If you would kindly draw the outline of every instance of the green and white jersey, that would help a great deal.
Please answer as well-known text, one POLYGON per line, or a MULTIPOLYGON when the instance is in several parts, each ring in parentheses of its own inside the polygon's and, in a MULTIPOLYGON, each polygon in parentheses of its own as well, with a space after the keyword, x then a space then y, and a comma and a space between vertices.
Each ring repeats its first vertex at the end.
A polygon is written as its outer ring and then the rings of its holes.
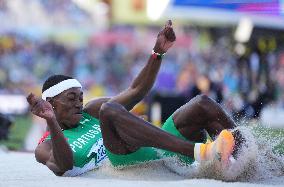
MULTIPOLYGON (((73 169, 65 172, 63 176, 74 176, 79 175, 86 172, 98 167, 101 166, 103 159, 104 161, 107 157, 105 149, 103 142, 100 126, 100 121, 86 113, 83 113, 83 118, 79 121, 79 125, 76 128, 64 130, 63 133, 73 152, 73 156, 74 164, 73 169)), ((49 135, 46 140, 51 138, 49 135)))

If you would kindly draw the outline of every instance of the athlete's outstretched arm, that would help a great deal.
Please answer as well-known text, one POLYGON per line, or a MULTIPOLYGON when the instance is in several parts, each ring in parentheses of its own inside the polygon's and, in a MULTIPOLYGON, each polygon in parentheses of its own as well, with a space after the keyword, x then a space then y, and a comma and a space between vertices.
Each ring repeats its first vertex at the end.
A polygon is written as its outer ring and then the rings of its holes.
MULTIPOLYGON (((112 101, 120 104, 124 106, 127 110, 131 110, 136 104, 142 100, 152 87, 155 81, 158 72, 160 68, 162 59, 156 58, 151 54, 147 63, 137 76, 133 81, 131 85, 125 90, 116 96, 112 98, 104 98, 99 100, 95 100, 88 103, 85 108, 84 111, 97 118, 99 117, 99 111, 102 104, 107 101, 112 101)), ((159 33, 157 37, 156 43, 153 49, 156 53, 162 54, 167 52, 170 47, 174 44, 176 38, 175 33, 172 27, 172 23, 169 19, 166 24, 164 28, 159 33)))
POLYGON ((64 172, 73 168, 73 155, 72 151, 63 134, 61 128, 58 123, 55 116, 54 112, 50 103, 39 98, 32 94, 30 94, 27 98, 28 103, 30 104, 31 110, 33 114, 45 119, 49 128, 50 133, 51 137, 51 141, 40 143, 42 144, 38 145, 35 151, 35 156, 37 161, 45 165, 52 171, 57 175, 62 175, 64 172))

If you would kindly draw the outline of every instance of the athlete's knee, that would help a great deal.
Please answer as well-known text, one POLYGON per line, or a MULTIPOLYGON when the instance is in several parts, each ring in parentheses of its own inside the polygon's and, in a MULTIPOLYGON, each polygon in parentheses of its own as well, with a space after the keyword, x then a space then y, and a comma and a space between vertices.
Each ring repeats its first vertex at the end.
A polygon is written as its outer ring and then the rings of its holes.
POLYGON ((207 95, 201 94, 202 95, 198 95, 194 98, 194 102, 196 106, 197 105, 202 108, 205 109, 206 109, 207 106, 211 104, 211 100, 207 95))
POLYGON ((198 107, 199 108, 203 111, 203 115, 211 115, 216 112, 215 110, 219 107, 215 107, 217 106, 217 103, 206 95, 202 94, 195 97, 196 101, 195 103, 198 107))
POLYGON ((114 112, 113 111, 114 109, 112 108, 114 108, 112 103, 107 102, 103 104, 102 105, 100 109, 100 118, 104 117, 108 117, 112 116, 114 112))
POLYGON ((207 95, 203 94, 199 94, 201 95, 197 95, 196 98, 197 101, 202 104, 208 104, 210 101, 210 99, 207 95))
POLYGON ((113 102, 107 102, 103 104, 102 103, 102 107, 101 105, 99 116, 100 114, 100 118, 113 118, 118 115, 123 111, 123 106, 117 103, 113 102))

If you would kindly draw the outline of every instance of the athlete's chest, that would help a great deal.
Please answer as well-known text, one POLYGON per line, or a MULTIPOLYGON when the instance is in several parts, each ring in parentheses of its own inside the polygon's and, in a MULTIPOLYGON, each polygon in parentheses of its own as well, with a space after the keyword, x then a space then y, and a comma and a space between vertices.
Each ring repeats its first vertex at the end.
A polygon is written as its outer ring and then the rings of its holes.
POLYGON ((72 149, 73 153, 74 164, 77 166, 82 166, 91 161, 91 160, 95 162, 99 162, 105 158, 106 156, 105 152, 105 148, 103 144, 102 136, 100 126, 98 122, 91 121, 91 120, 86 119, 81 121, 80 120, 80 125, 76 128, 68 130, 66 130, 63 132, 69 144, 71 149, 72 149))

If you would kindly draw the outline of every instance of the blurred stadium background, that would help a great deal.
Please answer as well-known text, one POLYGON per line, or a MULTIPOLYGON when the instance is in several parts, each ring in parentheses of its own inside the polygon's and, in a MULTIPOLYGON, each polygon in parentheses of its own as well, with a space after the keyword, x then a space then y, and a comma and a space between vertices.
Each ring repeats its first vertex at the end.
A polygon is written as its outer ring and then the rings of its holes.
POLYGON ((115 95, 127 87, 138 72, 146 62, 150 54, 158 32, 163 24, 168 19, 172 19, 177 36, 177 40, 173 48, 166 54, 155 85, 150 94, 134 108, 133 112, 139 115, 145 115, 149 121, 159 126, 172 112, 198 94, 206 94, 220 103, 233 118, 240 123, 256 126, 271 134, 270 137, 279 136, 283 138, 284 116, 284 0, 274 0, 221 1, 213 0, 54 0, 0 0, 0 139, 0 143, 3 149, 21 150, 32 151, 45 129, 44 122, 30 114, 25 97, 31 92, 41 95, 41 86, 46 78, 53 74, 67 74, 75 77, 84 84, 85 102, 95 97, 115 95))

